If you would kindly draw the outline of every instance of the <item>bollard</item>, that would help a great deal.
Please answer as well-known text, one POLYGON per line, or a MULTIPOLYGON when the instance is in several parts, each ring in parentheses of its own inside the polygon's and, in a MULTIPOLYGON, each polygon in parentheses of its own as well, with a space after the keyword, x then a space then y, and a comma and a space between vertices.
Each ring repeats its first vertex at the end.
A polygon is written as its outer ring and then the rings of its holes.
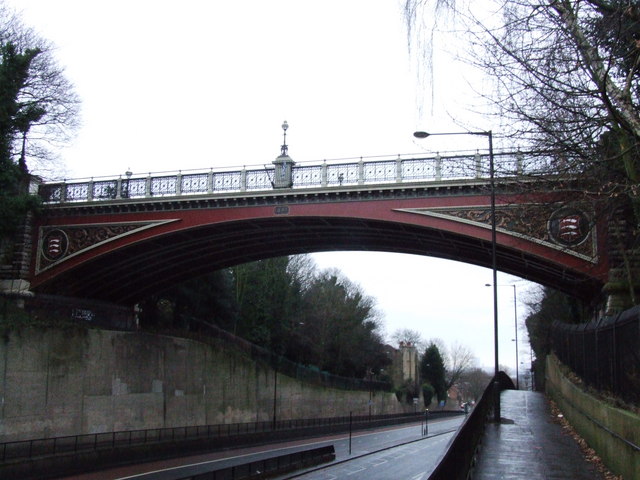
POLYGON ((428 428, 429 410, 427 409, 425 409, 425 424, 423 436, 428 436, 428 428))
POLYGON ((349 455, 351 455, 352 449, 352 412, 350 412, 349 417, 349 455))

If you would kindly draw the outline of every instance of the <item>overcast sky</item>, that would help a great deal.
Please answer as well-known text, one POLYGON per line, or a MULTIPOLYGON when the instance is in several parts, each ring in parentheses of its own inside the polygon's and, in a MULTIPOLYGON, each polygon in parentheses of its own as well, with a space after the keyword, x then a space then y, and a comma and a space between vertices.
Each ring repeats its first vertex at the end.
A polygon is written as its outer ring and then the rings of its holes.
MULTIPOLYGON (((434 90, 426 91, 416 66, 416 56, 410 53, 400 3, 395 0, 280 0, 211 1, 115 0, 107 2, 80 0, 4 0, 21 14, 23 21, 56 45, 55 55, 82 100, 82 128, 71 146, 60 152, 66 166, 65 178, 91 177, 172 170, 270 164, 280 153, 283 120, 291 125, 287 133, 290 155, 295 161, 457 150, 461 137, 435 137, 418 144, 411 135, 417 128, 438 131, 461 130, 450 117, 462 118, 465 104, 471 94, 464 68, 456 69, 444 56, 434 59, 434 90)), ((493 366, 493 320, 490 270, 426 257, 358 252, 314 254, 319 268, 337 267, 376 300, 389 335, 399 328, 417 329, 425 339, 441 338, 447 346, 456 342, 469 346, 483 366, 493 366)), ((513 288, 500 288, 500 362, 515 369, 513 288)), ((470 138, 464 148, 486 148, 484 137, 470 138)), ((520 280, 517 284, 518 300, 533 286, 520 280)), ((500 274, 498 284, 511 285, 519 279, 500 274)), ((528 345, 521 344, 520 352, 528 367, 528 345)), ((470 128, 489 130, 491 125, 470 123, 470 128)), ((518 314, 523 321, 525 309, 519 300, 518 314)))

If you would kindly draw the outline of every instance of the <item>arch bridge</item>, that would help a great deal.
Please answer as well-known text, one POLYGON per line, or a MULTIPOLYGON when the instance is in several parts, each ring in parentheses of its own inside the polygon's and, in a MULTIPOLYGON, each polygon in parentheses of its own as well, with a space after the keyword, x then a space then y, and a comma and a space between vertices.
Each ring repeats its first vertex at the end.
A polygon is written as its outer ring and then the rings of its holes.
MULTIPOLYGON (((140 175, 43 184, 38 188, 45 207, 25 237, 29 256, 3 285, 17 285, 32 292, 96 299, 128 305, 175 283, 221 268, 269 257, 337 250, 382 251, 432 256, 491 267, 491 199, 487 155, 458 153, 449 155, 381 157, 299 164, 281 156, 269 167, 194 171, 140 175)), ((553 180, 540 181, 539 164, 520 152, 496 152, 494 179, 497 270, 557 288, 583 299, 598 298, 609 273, 605 227, 598 220, 596 200, 586 198, 579 188, 559 190, 553 180)))

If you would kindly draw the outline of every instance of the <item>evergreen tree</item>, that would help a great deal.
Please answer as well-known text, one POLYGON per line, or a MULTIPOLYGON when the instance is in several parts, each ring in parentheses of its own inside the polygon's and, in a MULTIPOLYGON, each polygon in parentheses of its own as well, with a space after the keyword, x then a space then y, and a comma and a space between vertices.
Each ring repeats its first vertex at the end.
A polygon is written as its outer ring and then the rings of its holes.
POLYGON ((549 287, 542 287, 537 297, 527 302, 529 312, 525 321, 531 347, 536 357, 533 367, 536 377, 536 384, 538 388, 544 388, 544 360, 551 349, 551 338, 550 333, 552 323, 557 320, 567 323, 582 323, 589 320, 589 313, 587 308, 576 299, 549 287))
POLYGON ((160 293, 150 296, 140 303, 140 323, 143 328, 173 328, 198 329, 198 323, 210 323, 223 329, 231 331, 233 327, 237 309, 232 289, 233 281, 230 270, 224 269, 182 283, 160 293))
POLYGON ((438 401, 443 402, 442 401, 446 402, 447 397, 446 380, 446 376, 444 362, 442 355, 438 347, 435 343, 431 342, 426 349, 421 359, 420 368, 422 378, 432 386, 435 391, 438 401))
POLYGON ((19 102, 18 98, 29 77, 29 69, 34 58, 41 52, 37 49, 27 50, 20 54, 12 43, 0 46, 0 203, 0 234, 5 235, 13 233, 28 211, 34 210, 37 205, 37 199, 28 193, 28 173, 23 159, 17 164, 12 161, 12 146, 17 134, 25 135, 32 123, 39 120, 44 113, 40 107, 19 102))
POLYGON ((385 352, 374 303, 361 289, 336 271, 317 273, 309 258, 280 257, 245 264, 188 281, 142 301, 140 318, 142 327, 148 329, 164 328, 193 329, 202 322, 211 323, 296 362, 314 366, 334 374, 360 379, 377 374, 391 362, 385 352))
POLYGON ((428 382, 424 382, 422 386, 423 399, 425 407, 428 408, 432 401, 434 393, 435 395, 435 390, 432 385, 428 382))
POLYGON ((286 348, 286 337, 292 325, 296 320, 297 300, 299 287, 288 271, 288 257, 277 257, 234 267, 232 271, 235 279, 238 313, 236 333, 250 341, 278 353, 283 354, 286 348))
POLYGON ((53 158, 47 151, 46 145, 53 142, 64 142, 69 139, 77 127, 79 101, 70 84, 65 78, 62 69, 58 67, 52 57, 50 44, 24 26, 18 17, 0 0, 0 239, 4 240, 18 228, 27 213, 37 209, 38 199, 29 193, 29 170, 26 163, 36 163, 41 171, 52 170, 53 158))

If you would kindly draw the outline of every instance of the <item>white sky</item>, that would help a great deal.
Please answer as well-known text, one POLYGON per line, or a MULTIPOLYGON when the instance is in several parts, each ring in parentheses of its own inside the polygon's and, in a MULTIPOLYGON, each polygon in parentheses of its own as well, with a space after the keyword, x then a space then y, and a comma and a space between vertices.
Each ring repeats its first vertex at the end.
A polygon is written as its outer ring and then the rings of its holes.
MULTIPOLYGON (((460 109, 470 92, 462 70, 454 70, 450 61, 436 59, 447 68, 435 69, 435 96, 420 86, 409 47, 399 0, 279 0, 211 1, 119 0, 106 1, 68 0, 4 0, 20 13, 25 24, 56 45, 55 55, 82 100, 82 127, 73 145, 60 152, 67 169, 60 177, 73 178, 121 175, 130 168, 134 173, 269 164, 280 154, 283 120, 291 125, 287 133, 290 155, 296 161, 460 149, 460 137, 435 137, 417 144, 411 135, 414 130, 460 131, 448 116, 460 109)), ((314 254, 320 268, 337 267, 378 301, 389 334, 402 327, 420 331, 425 339, 440 338, 448 345, 458 341, 472 349, 482 366, 493 366, 493 318, 491 289, 483 286, 491 281, 491 271, 455 262, 415 256, 363 253, 314 254)), ((500 363, 515 368, 513 288, 500 288, 500 363)), ((532 285, 521 281, 517 286, 519 300, 532 285)), ((521 359, 528 368, 528 346, 521 342, 521 359)), ((508 285, 519 279, 500 274, 498 283, 508 285)), ((524 320, 524 309, 519 301, 519 320, 524 320)), ((482 131, 491 125, 472 125, 482 131)), ((469 148, 487 148, 482 142, 469 148)), ((526 336, 521 328, 519 341, 526 336)))

